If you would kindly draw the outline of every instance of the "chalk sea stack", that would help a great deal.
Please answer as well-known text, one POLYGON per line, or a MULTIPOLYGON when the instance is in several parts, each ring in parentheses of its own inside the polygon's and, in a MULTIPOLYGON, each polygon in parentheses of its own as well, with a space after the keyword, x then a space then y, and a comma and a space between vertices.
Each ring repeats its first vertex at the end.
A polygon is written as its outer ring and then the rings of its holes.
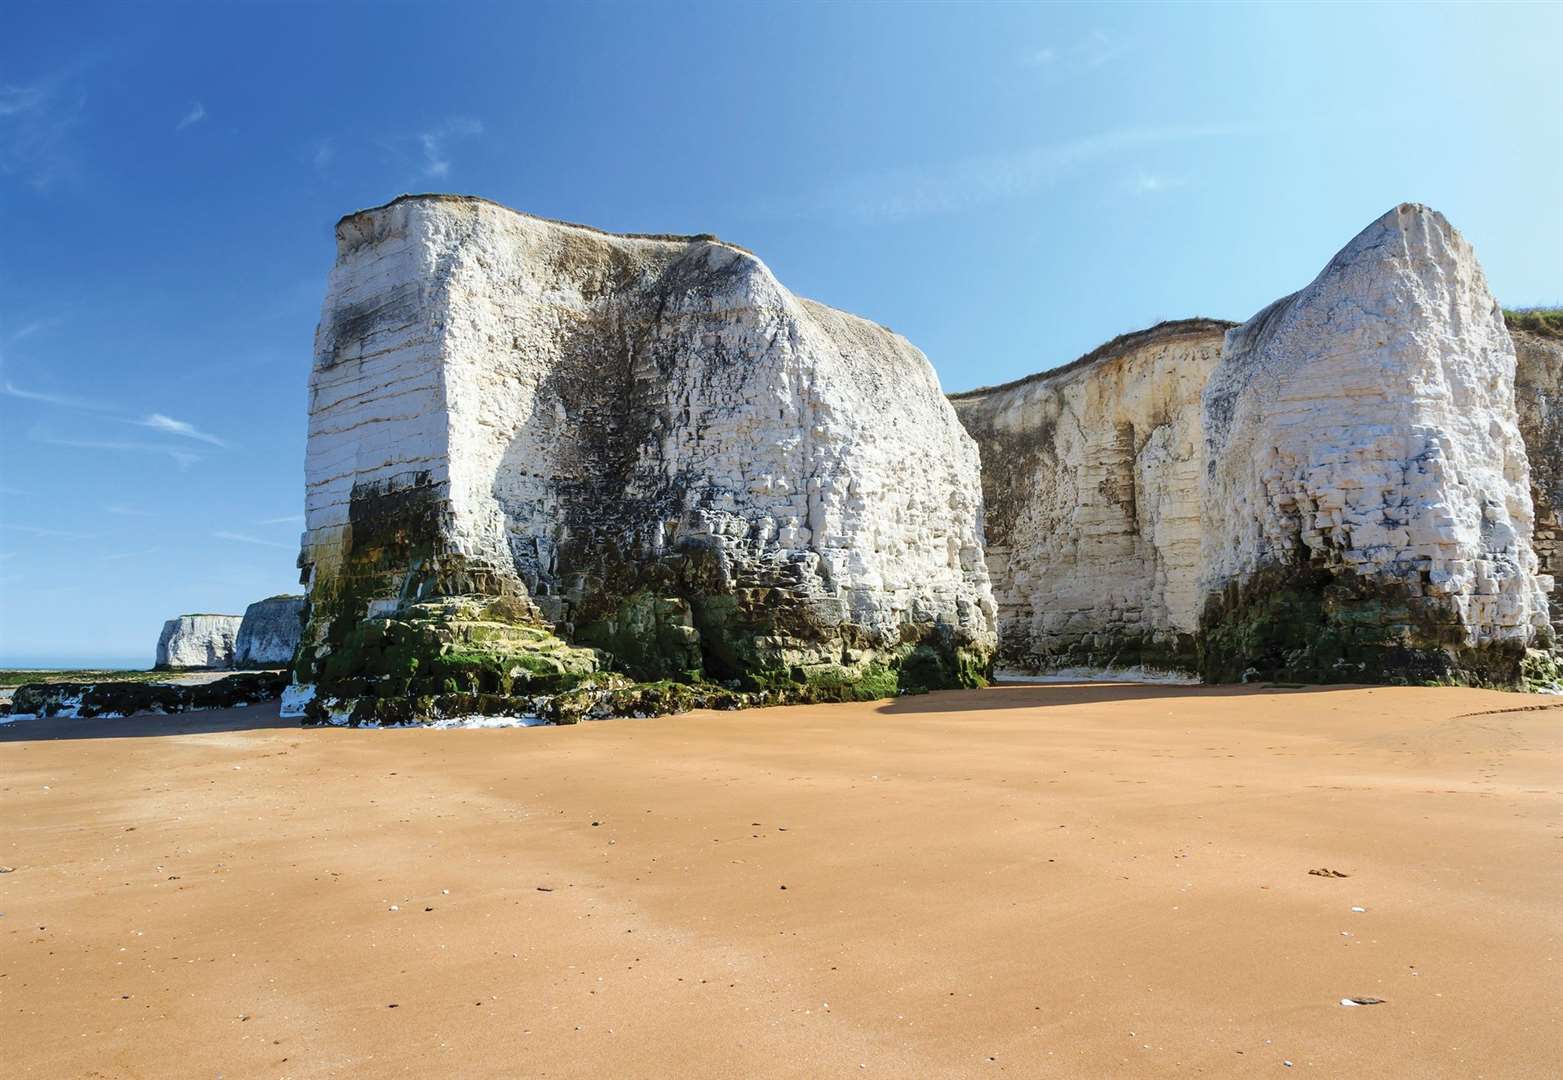
POLYGON ((1411 678, 1514 684, 1527 648, 1551 636, 1547 598, 1552 583, 1538 574, 1528 458, 1514 403, 1515 352, 1502 317, 1471 247, 1442 215, 1417 204, 1402 204, 1362 230, 1308 287, 1271 305, 1226 337, 1221 361, 1205 391, 1206 479, 1204 498, 1202 665, 1215 678, 1236 678, 1246 672, 1311 680, 1397 671, 1411 678))
POLYGON ((185 670, 225 669, 233 667, 236 638, 242 621, 241 616, 217 614, 187 614, 165 621, 156 647, 155 664, 156 669, 185 670))
POLYGON ((307 604, 304 596, 278 595, 250 604, 247 608, 236 636, 233 665, 238 668, 266 668, 287 667, 291 664, 301 636, 307 604))
POLYGON ((792 696, 879 696, 900 689, 981 684, 995 644, 995 611, 982 550, 978 456, 923 354, 889 329, 790 294, 755 255, 712 237, 617 235, 529 216, 474 197, 412 196, 343 218, 311 374, 306 525, 300 564, 311 602, 293 701, 315 694, 311 712, 421 720, 495 696, 582 691, 626 679, 792 696))
POLYGON ((1436 211, 1405 203, 1374 222, 1341 251, 1310 286, 1269 306, 1244 325, 1185 319, 1124 336, 1066 367, 1001 386, 953 395, 958 414, 982 447, 989 566, 999 607, 1000 663, 1032 671, 1077 664, 1137 665, 1197 672, 1207 680, 1434 681, 1512 686, 1552 679, 1557 665, 1548 658, 1560 621, 1554 577, 1560 558, 1556 509, 1563 501, 1563 409, 1558 408, 1563 349, 1539 336, 1521 335, 1521 363, 1471 246, 1436 211))

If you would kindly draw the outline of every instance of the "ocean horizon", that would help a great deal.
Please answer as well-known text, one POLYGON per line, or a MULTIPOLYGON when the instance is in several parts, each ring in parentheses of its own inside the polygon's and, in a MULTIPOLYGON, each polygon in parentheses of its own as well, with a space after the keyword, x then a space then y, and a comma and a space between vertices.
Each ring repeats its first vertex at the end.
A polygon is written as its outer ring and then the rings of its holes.
POLYGON ((0 656, 0 670, 123 670, 130 671, 149 670, 154 666, 144 658, 95 655, 72 657, 65 657, 53 654, 38 656, 0 656))

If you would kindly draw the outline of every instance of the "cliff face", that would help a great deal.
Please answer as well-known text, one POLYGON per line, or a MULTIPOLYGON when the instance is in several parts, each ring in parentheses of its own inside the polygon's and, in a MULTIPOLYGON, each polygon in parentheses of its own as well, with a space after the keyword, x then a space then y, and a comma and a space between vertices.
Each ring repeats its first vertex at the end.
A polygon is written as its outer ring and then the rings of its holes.
MULTIPOLYGON (((1221 681, 1258 676, 1312 681, 1430 679, 1516 684, 1528 649, 1550 640, 1548 602, 1563 555, 1556 509, 1563 504, 1563 343, 1516 332, 1520 364, 1473 251, 1441 215, 1410 203, 1387 213, 1347 245, 1309 287, 1270 306, 1242 326, 1203 320, 1169 323, 1118 339, 1065 368, 952 398, 959 416, 982 448, 988 563, 999 608, 1000 659, 1033 670, 1075 663, 1179 667, 1221 681)), ((1563 629, 1556 601, 1549 618, 1563 629)))
POLYGON ((1558 583, 1563 580, 1563 524, 1559 524, 1563 508, 1563 340, 1521 330, 1510 329, 1516 352, 1515 401, 1517 414, 1530 465, 1531 494, 1535 510, 1534 542, 1541 573, 1551 578, 1550 615, 1556 637, 1563 641, 1563 592, 1558 583))
POLYGON ((576 644, 596 647, 637 678, 677 676, 758 681, 840 679, 905 662, 911 649, 924 645, 954 681, 983 669, 994 642, 993 605, 980 543, 978 459, 921 352, 884 328, 790 295, 755 256, 710 238, 623 237, 529 217, 478 199, 415 196, 344 218, 316 346, 307 470, 307 529, 300 561, 313 605, 301 680, 363 619, 434 597, 470 594, 502 599, 576 644))
POLYGON ((235 642, 242 618, 234 615, 192 614, 180 616, 165 622, 156 647, 155 667, 159 668, 182 669, 225 669, 233 666, 235 642))
POLYGON ((284 596, 266 598, 248 606, 236 636, 234 651, 234 666, 240 668, 272 668, 290 666, 300 640, 306 603, 303 596, 284 596))
POLYGON ((988 561, 1000 615, 1000 661, 1029 670, 1069 663, 1193 667, 1199 608, 1200 488, 1204 462, 1200 409, 1202 388, 1218 360, 1226 322, 1187 319, 1123 337, 1064 369, 1001 386, 952 396, 959 417, 981 447, 988 561))
POLYGON ((1537 578, 1529 468, 1514 406, 1514 350, 1471 247, 1442 216, 1422 206, 1402 204, 1359 233, 1307 288, 1272 305, 1227 335, 1221 360, 1204 393, 1207 480, 1203 488, 1203 662, 1206 675, 1231 678, 1248 671, 1316 679, 1389 671, 1416 677, 1514 681, 1521 657, 1547 626, 1545 585, 1537 578))

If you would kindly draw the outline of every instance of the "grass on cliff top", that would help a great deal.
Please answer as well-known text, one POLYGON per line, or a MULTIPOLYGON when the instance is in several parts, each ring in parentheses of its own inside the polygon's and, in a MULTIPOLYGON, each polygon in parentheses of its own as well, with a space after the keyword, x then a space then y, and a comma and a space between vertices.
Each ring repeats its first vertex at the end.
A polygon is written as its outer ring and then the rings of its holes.
POLYGON ((1507 327, 1511 330, 1522 330, 1548 338, 1563 339, 1563 306, 1538 307, 1505 309, 1503 313, 1507 327))

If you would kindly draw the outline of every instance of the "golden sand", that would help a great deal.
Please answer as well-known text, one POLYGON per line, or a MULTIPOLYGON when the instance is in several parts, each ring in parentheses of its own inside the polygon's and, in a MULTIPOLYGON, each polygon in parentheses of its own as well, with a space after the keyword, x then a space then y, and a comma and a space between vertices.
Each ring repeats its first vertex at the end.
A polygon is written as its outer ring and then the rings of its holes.
POLYGON ((713 713, 524 730, 298 730, 267 709, 101 721, 21 721, 0 730, 0 1072, 19 1077, 1138 1077, 1143 1076, 1558 1077, 1563 1063, 1563 708, 1542 698, 1482 691, 1410 688, 1263 690, 1094 685, 1010 686, 877 703, 713 713))

